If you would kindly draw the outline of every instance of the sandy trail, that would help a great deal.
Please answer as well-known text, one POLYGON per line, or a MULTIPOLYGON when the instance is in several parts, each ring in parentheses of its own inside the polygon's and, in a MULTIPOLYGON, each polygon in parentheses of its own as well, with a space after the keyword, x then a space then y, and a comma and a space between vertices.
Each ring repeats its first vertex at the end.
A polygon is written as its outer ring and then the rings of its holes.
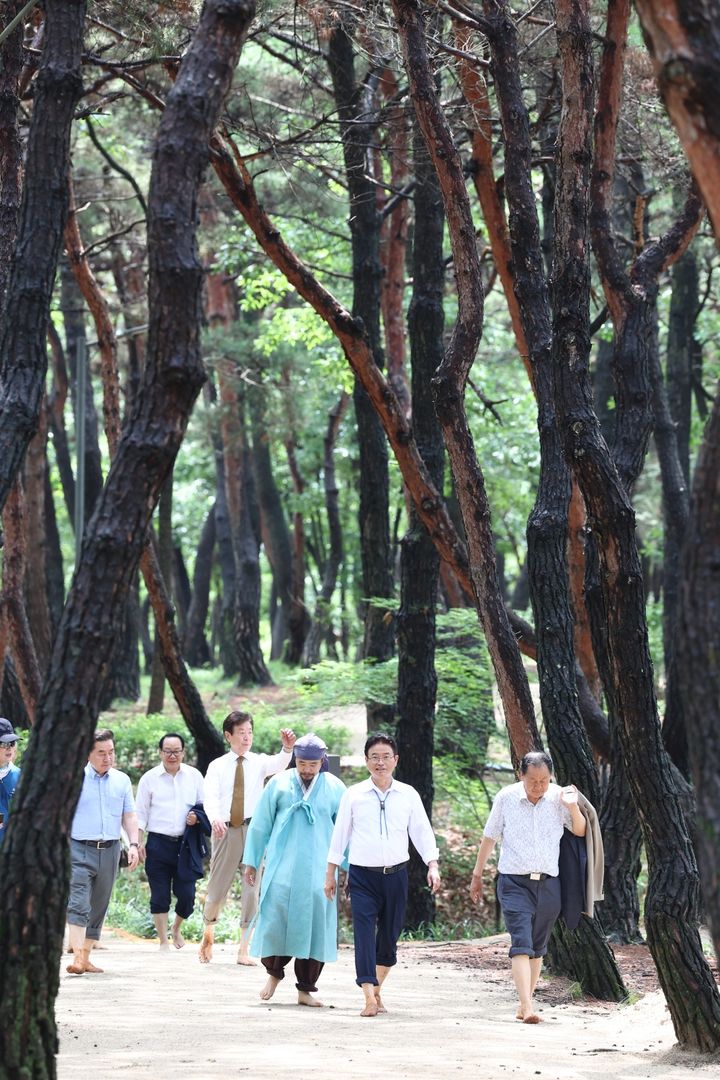
POLYGON ((633 1006, 598 1008, 582 1002, 542 1008, 543 1023, 532 1028, 514 1021, 514 1001, 508 985, 486 982, 482 972, 442 961, 442 947, 433 943, 400 945, 399 965, 390 976, 384 995, 389 1013, 374 1019, 359 1017, 363 997, 354 983, 352 948, 342 947, 338 962, 325 967, 319 986, 325 1010, 297 1006, 292 971, 269 1003, 261 1002, 258 995, 265 980, 263 968, 239 968, 234 945, 217 945, 213 962, 207 966, 199 965, 196 944, 162 955, 154 943, 124 940, 107 934, 100 961, 105 975, 74 977, 62 974, 57 1009, 61 1044, 58 1073, 60 1080, 114 1077, 211 1080, 245 1076, 253 1078, 309 1076, 316 1080, 352 1080, 470 1076, 475 1080, 512 1076, 583 1080, 600 1077, 684 1080, 718 1077, 718 1065, 674 1051, 674 1032, 660 992, 648 994, 633 1006))

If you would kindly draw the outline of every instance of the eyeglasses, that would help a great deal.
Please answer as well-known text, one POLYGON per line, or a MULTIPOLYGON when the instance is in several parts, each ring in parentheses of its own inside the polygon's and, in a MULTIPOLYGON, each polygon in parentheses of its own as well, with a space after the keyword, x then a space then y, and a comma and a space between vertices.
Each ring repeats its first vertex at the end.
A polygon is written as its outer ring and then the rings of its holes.
POLYGON ((162 753, 168 756, 180 756, 183 752, 183 748, 175 750, 163 749, 162 753))
POLYGON ((370 754, 367 760, 374 764, 381 763, 387 763, 393 760, 395 756, 394 754, 386 754, 382 755, 374 754, 370 754))

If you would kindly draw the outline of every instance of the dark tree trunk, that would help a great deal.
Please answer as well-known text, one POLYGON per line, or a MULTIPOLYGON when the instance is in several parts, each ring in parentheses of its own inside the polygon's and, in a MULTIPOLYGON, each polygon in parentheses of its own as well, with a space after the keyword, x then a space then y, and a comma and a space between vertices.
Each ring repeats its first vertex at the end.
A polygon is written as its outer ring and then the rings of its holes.
MULTIPOLYGON (((350 204, 350 223, 353 263, 353 315, 362 321, 377 367, 384 367, 380 321, 382 268, 379 254, 380 220, 376 207, 375 189, 366 164, 374 142, 373 118, 378 106, 373 94, 378 72, 372 71, 370 77, 361 84, 356 81, 353 45, 349 31, 342 25, 334 29, 329 39, 328 60, 339 117, 350 204)), ((364 388, 358 381, 353 392, 360 464, 359 489, 359 521, 363 571, 363 596, 373 598, 392 597, 393 588, 388 510, 389 501, 388 448, 381 423, 364 388)), ((365 628, 363 658, 381 661, 389 659, 394 647, 394 623, 382 606, 368 605, 364 610, 365 628)), ((392 707, 379 703, 367 702, 369 730, 392 722, 392 707)))
MULTIPOLYGON (((400 565, 401 587, 400 608, 397 615, 398 679, 397 702, 398 777, 418 789, 429 817, 432 813, 434 790, 433 776, 434 730, 437 684, 435 665, 436 633, 435 621, 440 559, 431 538, 415 512, 411 509, 408 530, 402 540, 400 565)), ((444 216, 442 194, 434 167, 429 158, 417 122, 413 126, 413 150, 416 185, 414 195, 415 218, 412 253, 413 292, 408 315, 412 378, 411 382, 412 426, 416 442, 435 485, 441 490, 444 470, 444 444, 432 397, 431 380, 443 357, 445 263, 443 255, 444 216)), ((425 865, 414 851, 411 861, 406 925, 415 928, 435 922, 435 901, 427 886, 425 865)), ((434 17, 431 25, 437 28, 438 18, 434 17)))
MULTIPOLYGON (((0 855, 3 890, 0 899, 0 992, 4 1005, 3 1073, 11 1080, 39 1080, 56 1076, 57 1035, 54 1017, 68 886, 67 839, 98 712, 98 703, 125 600, 146 539, 152 512, 181 442, 191 408, 204 379, 199 348, 202 272, 194 241, 197 190, 207 161, 209 137, 216 122, 254 9, 242 0, 206 0, 199 26, 168 99, 158 132, 150 187, 148 227, 150 258, 150 334, 143 392, 113 464, 84 543, 83 554, 58 634, 35 727, 23 764, 23 776, 0 855)), ((79 63, 82 22, 77 18, 70 37, 79 63)), ((48 19, 74 6, 47 1, 48 19)), ((42 245, 51 246, 47 232, 41 229, 42 245)), ((52 149, 55 132, 44 133, 52 149)))
POLYGON ((252 457, 250 449, 246 446, 242 453, 242 465, 241 480, 242 487, 240 513, 234 534, 235 572, 235 593, 233 631, 238 664, 238 685, 271 685, 272 680, 264 661, 260 644, 259 620, 261 593, 261 582, 259 556, 259 534, 256 525, 259 516, 252 472, 252 457))
MULTIPOLYGON (((168 594, 172 570, 172 505, 173 481, 171 473, 165 483, 159 499, 157 517, 157 541, 155 547, 157 562, 157 568, 162 579, 164 592, 168 594)), ((165 683, 165 670, 159 640, 160 632, 156 615, 155 622, 153 657, 151 671, 151 681, 146 711, 150 715, 162 713, 164 705, 165 683)))
POLYGON ((139 645, 141 616, 138 583, 136 576, 129 591, 121 626, 113 654, 110 670, 100 705, 102 710, 109 709, 116 700, 135 702, 140 698, 140 654, 139 645))
POLYGON ((61 616, 65 595, 63 564, 63 559, 52 488, 50 481, 50 470, 46 454, 44 479, 45 493, 44 503, 46 519, 46 535, 47 539, 45 575, 47 584, 47 597, 52 639, 54 638, 61 616))
POLYGON ((259 388, 251 388, 248 394, 248 402, 251 420, 253 453, 252 457, 256 489, 262 518, 262 530, 266 554, 271 567, 276 598, 275 610, 271 622, 272 638, 271 659, 285 658, 288 663, 298 663, 298 646, 302 652, 302 644, 289 638, 290 632, 292 601, 292 551, 290 534, 279 491, 274 478, 270 450, 270 441, 263 413, 264 392, 259 388))
POLYGON ((64 349, 54 324, 48 320, 48 340, 51 346, 52 360, 52 384, 48 400, 49 412, 49 426, 61 485, 68 517, 70 521, 74 521, 75 489, 75 482, 64 418, 64 411, 69 387, 68 374, 64 349))
POLYGON ((720 962, 720 784, 717 765, 720 748, 720 666, 717 661, 717 647, 720 637, 720 497, 718 493, 718 478, 720 474, 720 386, 704 436, 694 475, 691 512, 684 555, 679 623, 678 652, 681 690, 685 697, 685 715, 696 802, 696 842, 702 875, 704 910, 710 924, 716 954, 720 962))
POLYGON ((41 677, 45 674, 52 646, 53 634, 48 603, 48 586, 46 575, 48 552, 48 539, 46 525, 48 516, 45 505, 46 454, 47 442, 47 410, 43 404, 38 432, 29 443, 25 463, 25 492, 27 536, 31 542, 27 544, 27 556, 24 580, 25 605, 41 677))
POLYGON ((191 590, 190 581, 181 546, 173 541, 172 550, 172 580, 173 586, 172 590, 175 601, 178 619, 178 629, 181 639, 185 637, 188 613, 191 600, 191 590))
POLYGON ((215 458, 217 479, 216 490, 215 516, 218 558, 222 588, 216 629, 219 656, 225 678, 231 678, 238 673, 238 662, 235 650, 233 632, 233 617, 236 573, 227 497, 222 446, 216 443, 215 448, 215 458))
POLYGON ((10 720, 16 730, 28 730, 32 724, 24 704, 14 664, 10 655, 6 653, 4 659, 2 682, 0 686, 0 711, 4 717, 10 720))
POLYGON ((326 640, 331 630, 330 605, 335 588, 339 569, 343 559, 343 540, 334 463, 334 447, 348 402, 347 396, 344 392, 339 400, 330 411, 324 442, 324 457, 323 476, 330 548, 325 560, 322 585, 316 599, 316 604, 311 626, 306 639, 302 657, 302 665, 306 667, 319 663, 321 643, 326 640))
POLYGON ((209 665, 211 661, 210 651, 206 634, 206 628, 209 606, 210 585, 212 573, 213 559, 216 542, 216 530, 215 505, 214 503, 204 523, 197 549, 193 573, 192 596, 187 618, 187 623, 183 645, 183 653, 189 666, 200 667, 209 665))
POLYGON ((71 378, 70 386, 74 412, 76 432, 79 425, 77 394, 78 374, 77 370, 78 350, 81 343, 84 347, 83 357, 86 368, 86 388, 84 422, 85 434, 85 453, 83 462, 85 485, 85 494, 83 522, 87 524, 102 489, 103 481, 98 433, 98 420, 93 399, 92 384, 86 334, 84 301, 72 268, 67 258, 63 257, 61 261, 61 301, 66 343, 65 355, 68 362, 71 378))
MULTIPOLYGON (((575 783, 596 807, 600 805, 598 777, 579 708, 574 647, 574 623, 567 556, 571 477, 564 459, 553 394, 554 369, 573 349, 576 320, 588 320, 588 269, 574 261, 578 225, 572 214, 573 200, 589 186, 589 176, 579 177, 565 156, 565 147, 591 126, 593 77, 589 51, 590 28, 582 14, 559 0, 556 7, 559 46, 562 58, 564 110, 560 122, 555 173, 555 210, 552 251, 553 277, 552 326, 532 177, 532 151, 529 121, 524 107, 517 60, 518 43, 511 21, 499 22, 491 37, 492 62, 506 142, 506 176, 515 271, 515 286, 529 349, 537 398, 541 461, 540 483, 527 528, 530 589, 535 619, 541 704, 556 771, 561 784, 575 783), (568 281, 575 283, 575 291, 568 292, 568 281), (570 318, 567 310, 576 306, 570 318)), ((554 967, 578 981, 597 998, 619 1001, 628 995, 615 961, 597 926, 585 918, 572 933, 560 924, 552 937, 549 958, 554 967)))
MULTIPOLYGON (((680 1043, 705 1052, 720 1046, 720 997, 703 955, 697 927, 699 912, 699 882, 692 845, 684 822, 675 775, 661 741, 644 609, 645 598, 635 535, 635 517, 624 485, 614 466, 594 413, 588 374, 589 343, 587 314, 575 300, 579 285, 585 293, 583 304, 587 306, 586 200, 577 197, 584 185, 577 183, 575 201, 575 274, 565 280, 566 316, 573 339, 573 350, 556 369, 556 406, 567 458, 576 474, 588 509, 588 519, 598 546, 601 585, 606 614, 611 684, 628 781, 640 815, 648 861, 649 882, 645 908, 647 938, 680 1043)), ((587 169, 592 157, 590 132, 585 130, 575 144, 565 147, 577 169, 587 169)))
POLYGON ((25 164, 25 177, 16 244, 6 292, 6 310, 12 312, 12 319, 4 319, 0 328, 0 506, 2 510, 37 425, 47 366, 46 325, 67 207, 67 173, 69 162, 70 133, 75 107, 82 91, 81 72, 82 33, 85 13, 85 0, 47 0, 45 42, 35 88, 34 103, 25 164))
MULTIPOLYGON (((18 101, 19 79, 23 62, 23 38, 24 28, 22 20, 0 47, 0 318, 2 314, 9 273, 16 239, 22 186, 22 150, 18 122, 18 101)), ((5 6, 4 19, 6 26, 24 6, 24 0, 12 0, 5 6)))

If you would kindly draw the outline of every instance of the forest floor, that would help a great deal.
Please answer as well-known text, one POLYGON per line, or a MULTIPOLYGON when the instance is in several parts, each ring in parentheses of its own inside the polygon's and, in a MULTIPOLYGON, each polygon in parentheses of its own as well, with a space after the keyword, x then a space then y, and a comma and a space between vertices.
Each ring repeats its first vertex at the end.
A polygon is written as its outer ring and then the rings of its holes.
POLYGON ((544 976, 536 998, 543 1023, 532 1027, 516 1022, 508 969, 506 936, 447 943, 400 943, 398 967, 391 973, 384 996, 389 1012, 376 1018, 360 1018, 361 993, 354 983, 352 947, 342 945, 337 963, 327 965, 319 983, 324 1010, 297 1006, 292 972, 268 1003, 258 997, 265 980, 263 969, 237 966, 233 944, 218 945, 211 965, 199 964, 196 944, 161 954, 155 943, 106 933, 106 950, 94 954, 104 975, 67 976, 63 964, 57 1010, 60 1037, 59 1080, 76 1080, 81 1076, 203 1080, 312 1076, 314 1080, 365 1080, 373 1074, 386 1080, 470 1076, 477 1080, 516 1076, 561 1080, 593 1080, 600 1077, 684 1080, 717 1077, 720 1058, 708 1059, 677 1050, 672 1024, 645 947, 618 950, 619 963, 636 1001, 619 1007, 574 997, 566 980, 544 976))

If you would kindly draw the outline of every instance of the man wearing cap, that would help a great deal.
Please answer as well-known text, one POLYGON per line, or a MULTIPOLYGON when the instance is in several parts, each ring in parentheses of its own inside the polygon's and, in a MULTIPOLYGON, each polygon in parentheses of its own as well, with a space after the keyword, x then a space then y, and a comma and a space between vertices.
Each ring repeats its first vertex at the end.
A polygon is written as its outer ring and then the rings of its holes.
POLYGON ((328 771, 326 744, 314 732, 297 739, 294 748, 295 768, 276 776, 266 788, 254 812, 247 836, 244 858, 246 884, 253 886, 264 854, 266 862, 261 888, 256 928, 250 954, 260 957, 269 977, 259 996, 266 1001, 272 997, 289 961, 293 956, 299 1005, 320 1007, 323 1003, 313 996, 324 964, 337 959, 337 904, 324 903, 323 888, 327 850, 345 785, 328 771))
POLYGON ((139 860, 138 828, 131 783, 127 775, 113 768, 114 756, 114 737, 111 730, 95 731, 93 743, 84 772, 83 784, 71 828, 71 876, 68 906, 69 941, 75 959, 66 969, 71 974, 102 973, 89 959, 91 950, 99 940, 118 869, 121 850, 121 829, 125 830, 130 842, 128 857, 129 870, 135 869, 139 860))
POLYGON ((340 806, 330 844, 324 891, 329 900, 334 900, 337 888, 336 873, 347 849, 350 853, 348 882, 353 921, 356 979, 365 996, 365 1006, 360 1015, 370 1017, 386 1011, 381 996, 381 988, 397 958, 396 944, 403 927, 408 890, 409 839, 427 866, 427 882, 433 893, 439 890, 438 850, 433 831, 419 794, 411 785, 394 780, 393 773, 398 763, 397 744, 391 735, 377 732, 368 736, 365 745, 365 758, 370 778, 347 789, 340 806))
MULTIPOLYGON (((282 749, 274 755, 251 752, 253 740, 253 719, 247 712, 233 711, 223 721, 223 732, 230 749, 228 753, 212 761, 207 770, 204 787, 204 808, 212 827, 212 854, 203 917, 205 926, 199 952, 200 963, 209 963, 212 957, 215 928, 237 870, 242 863, 247 831, 267 778, 288 767, 296 737, 291 729, 280 729, 282 749)), ((238 964, 255 965, 248 955, 250 924, 255 914, 257 903, 257 888, 243 888, 241 902, 241 941, 237 959, 238 964)))
POLYGON ((185 743, 182 735, 172 732, 164 735, 159 741, 160 763, 140 777, 136 797, 140 840, 139 855, 144 862, 150 889, 150 909, 162 950, 169 950, 168 915, 173 891, 176 897, 175 916, 171 932, 174 947, 180 950, 185 944, 181 931, 182 923, 193 913, 196 886, 194 878, 188 878, 179 872, 179 856, 186 827, 198 826, 199 818, 193 807, 203 802, 203 778, 199 770, 183 762, 185 743), (147 830, 147 840, 143 843, 143 830, 147 830))
POLYGON ((544 751, 531 751, 524 756, 519 765, 520 781, 501 790, 496 796, 485 827, 470 885, 470 897, 476 904, 482 893, 482 876, 487 860, 497 841, 501 841, 497 893, 511 941, 510 950, 511 970, 519 1001, 516 1017, 528 1025, 541 1022, 532 1001, 552 929, 561 909, 561 889, 559 875, 560 843, 566 828, 578 837, 586 834, 586 820, 578 806, 578 789, 573 785, 563 788, 552 782, 552 760, 544 751))
POLYGON ((0 844, 3 840, 11 801, 20 777, 20 769, 12 763, 18 739, 11 722, 4 718, 0 718, 0 844))

